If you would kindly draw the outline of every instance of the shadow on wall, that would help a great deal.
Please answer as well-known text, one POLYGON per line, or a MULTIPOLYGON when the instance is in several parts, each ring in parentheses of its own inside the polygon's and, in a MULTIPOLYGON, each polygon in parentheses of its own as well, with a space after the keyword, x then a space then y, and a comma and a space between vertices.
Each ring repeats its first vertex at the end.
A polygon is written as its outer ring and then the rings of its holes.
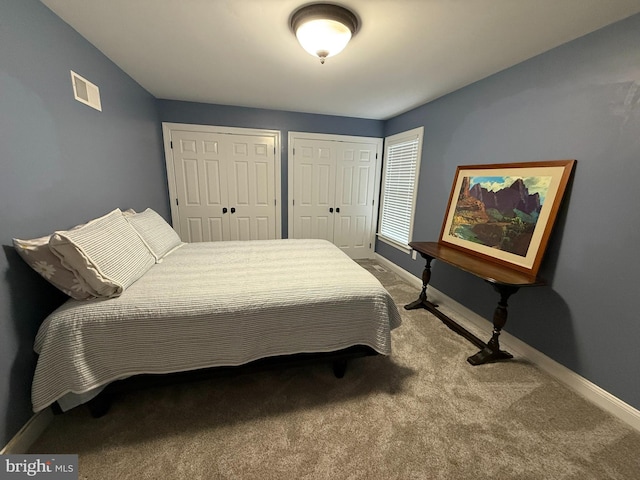
POLYGON ((519 294, 523 299, 515 298, 516 302, 522 300, 524 306, 523 321, 511 328, 514 334, 542 352, 571 369, 577 371, 580 367, 580 362, 571 312, 563 297, 553 288, 555 276, 559 265, 564 234, 571 198, 572 190, 575 174, 575 167, 568 183, 539 272, 539 276, 545 280, 547 285, 540 288, 525 289, 519 294))
MULTIPOLYGON (((538 287, 522 288, 508 300, 508 318, 504 330, 553 359, 573 369, 577 368, 579 362, 572 316, 566 302, 550 285, 538 287)), ((499 296, 488 283, 474 276, 436 260, 432 265, 432 275, 430 283, 437 289, 487 320, 492 321, 494 311, 499 300, 499 296)))
POLYGON ((65 301, 68 297, 50 284, 29 267, 20 257, 12 246, 2 245, 7 261, 8 267, 6 271, 5 281, 9 288, 11 317, 14 325, 14 338, 7 339, 9 344, 15 345, 16 352, 13 358, 2 358, 10 370, 8 386, 8 407, 6 411, 6 430, 3 435, 10 439, 24 424, 27 419, 32 415, 31 398, 31 385, 37 356, 33 351, 33 341, 40 325, 46 316, 65 301))
MULTIPOLYGON (((580 364, 572 314, 566 301, 553 287, 556 273, 561 256, 562 244, 575 173, 575 168, 567 185, 538 276, 546 281, 546 286, 522 288, 509 299, 508 318, 504 330, 546 355, 573 370, 579 370, 580 364)), ((432 275, 430 283, 440 291, 476 313, 488 321, 492 320, 499 296, 488 283, 474 276, 436 260, 432 265, 432 275)))
POLYGON ((567 184, 565 193, 559 208, 555 222, 549 240, 539 272, 539 276, 545 279, 548 285, 553 285, 553 281, 555 276, 556 270, 560 256, 560 251, 562 244, 573 189, 573 185, 578 165, 576 164, 567 184))

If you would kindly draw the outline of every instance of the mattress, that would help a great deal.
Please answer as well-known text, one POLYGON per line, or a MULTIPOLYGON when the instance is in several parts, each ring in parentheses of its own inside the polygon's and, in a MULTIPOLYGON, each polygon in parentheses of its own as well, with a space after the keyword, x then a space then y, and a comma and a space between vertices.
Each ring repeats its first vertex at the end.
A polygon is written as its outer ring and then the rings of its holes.
POLYGON ((60 403, 72 406, 87 399, 111 382, 138 374, 163 374, 219 366, 238 366, 261 358, 290 354, 335 351, 355 345, 365 345, 384 355, 391 353, 391 330, 401 325, 401 317, 391 297, 378 280, 331 243, 323 240, 287 240, 221 242, 185 244, 154 266, 118 297, 109 299, 69 300, 45 319, 36 336, 34 350, 39 354, 32 387, 33 410, 37 412, 57 401, 74 397, 80 400, 60 403))

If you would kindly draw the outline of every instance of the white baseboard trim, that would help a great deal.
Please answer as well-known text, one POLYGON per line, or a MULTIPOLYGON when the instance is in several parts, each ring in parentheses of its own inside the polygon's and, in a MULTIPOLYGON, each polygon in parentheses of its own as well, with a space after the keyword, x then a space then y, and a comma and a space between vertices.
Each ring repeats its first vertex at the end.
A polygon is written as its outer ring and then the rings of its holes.
POLYGON ((0 452, 1 455, 8 454, 25 454, 28 450, 35 442, 49 425, 53 418, 53 413, 51 409, 47 408, 33 415, 0 452))
MULTIPOLYGON (((625 423, 640 433, 640 411, 624 402, 605 390, 564 366, 507 332, 503 331, 500 336, 500 343, 505 349, 527 360, 572 390, 625 423)), ((456 321, 461 325, 479 337, 489 339, 492 334, 493 326, 492 322, 482 317, 429 285, 428 289, 429 297, 435 301, 444 310, 448 309, 456 313, 456 321)), ((422 286, 422 280, 377 253, 375 260, 395 273, 409 283, 417 287, 417 295, 422 286)))

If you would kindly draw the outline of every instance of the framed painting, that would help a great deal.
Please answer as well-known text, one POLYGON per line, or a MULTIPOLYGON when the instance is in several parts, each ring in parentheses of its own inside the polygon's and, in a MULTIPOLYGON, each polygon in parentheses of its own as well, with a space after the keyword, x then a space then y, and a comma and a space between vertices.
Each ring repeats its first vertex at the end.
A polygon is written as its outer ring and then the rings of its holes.
POLYGON ((567 185, 576 160, 552 160, 536 162, 459 166, 456 172, 442 228, 439 242, 493 262, 509 266, 517 270, 536 275, 541 262, 567 185))

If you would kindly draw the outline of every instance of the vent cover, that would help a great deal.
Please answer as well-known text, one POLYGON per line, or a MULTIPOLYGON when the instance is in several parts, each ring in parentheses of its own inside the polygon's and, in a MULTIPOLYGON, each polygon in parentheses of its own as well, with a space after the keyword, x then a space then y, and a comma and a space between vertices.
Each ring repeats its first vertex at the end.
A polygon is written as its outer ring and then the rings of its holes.
POLYGON ((100 97, 99 88, 95 85, 73 71, 70 70, 75 99, 99 111, 102 111, 100 97))

